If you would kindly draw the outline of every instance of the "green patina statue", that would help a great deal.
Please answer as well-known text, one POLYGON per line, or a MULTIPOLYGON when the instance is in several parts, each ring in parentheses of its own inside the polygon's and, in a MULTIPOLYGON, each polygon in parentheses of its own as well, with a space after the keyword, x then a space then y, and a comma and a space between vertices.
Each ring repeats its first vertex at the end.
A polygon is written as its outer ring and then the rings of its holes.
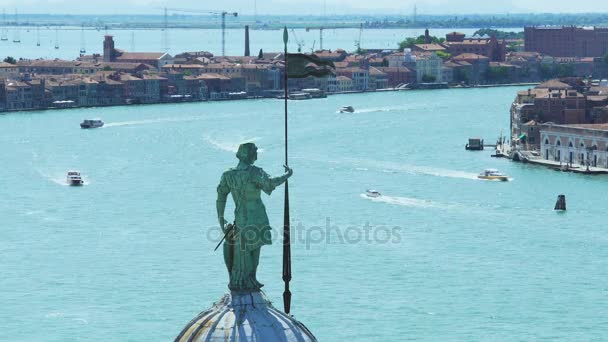
POLYGON ((233 291, 258 291, 263 285, 256 280, 256 273, 259 261, 261 246, 272 244, 271 237, 271 230, 265 207, 261 199, 261 190, 269 195, 278 186, 284 183, 294 173, 291 169, 286 167, 286 173, 280 177, 272 178, 260 168, 252 166, 257 159, 257 147, 252 143, 241 144, 236 155, 239 160, 238 166, 223 173, 218 187, 217 210, 219 222, 226 237, 223 248, 224 258, 230 277, 229 288, 233 291), (224 215, 227 197, 230 192, 235 204, 235 220, 234 225, 227 225, 224 215))

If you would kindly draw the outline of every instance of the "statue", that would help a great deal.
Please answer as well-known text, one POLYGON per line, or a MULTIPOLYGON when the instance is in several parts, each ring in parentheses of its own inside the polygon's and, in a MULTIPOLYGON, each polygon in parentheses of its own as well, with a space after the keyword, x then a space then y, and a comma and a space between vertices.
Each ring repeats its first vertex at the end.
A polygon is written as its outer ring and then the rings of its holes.
POLYGON ((225 262, 229 275, 229 288, 233 291, 258 291, 264 285, 257 281, 256 276, 261 246, 272 244, 271 237, 271 230, 265 207, 261 199, 261 190, 270 195, 274 189, 284 183, 294 173, 290 168, 285 167, 286 173, 280 177, 272 178, 260 168, 252 166, 257 159, 257 147, 252 143, 241 144, 236 155, 239 160, 238 165, 223 173, 217 189, 218 196, 216 204, 219 223, 226 237, 223 248, 225 262), (224 214, 228 193, 232 194, 235 205, 235 219, 234 224, 227 224, 224 214))

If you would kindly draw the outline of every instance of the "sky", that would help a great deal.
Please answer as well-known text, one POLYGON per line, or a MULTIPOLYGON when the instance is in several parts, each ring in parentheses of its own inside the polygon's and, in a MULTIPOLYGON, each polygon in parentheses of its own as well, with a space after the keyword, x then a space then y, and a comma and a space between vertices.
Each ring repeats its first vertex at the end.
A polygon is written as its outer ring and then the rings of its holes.
POLYGON ((563 13, 608 12, 608 1, 596 0, 450 0, 291 0, 117 0, 0 0, 0 10, 6 10, 6 14, 13 14, 16 8, 19 13, 76 14, 159 14, 162 7, 171 7, 215 11, 219 10, 236 11, 242 14, 266 14, 278 15, 285 14, 322 15, 325 7, 327 14, 396 14, 411 15, 415 4, 419 14, 473 14, 536 13, 563 13))

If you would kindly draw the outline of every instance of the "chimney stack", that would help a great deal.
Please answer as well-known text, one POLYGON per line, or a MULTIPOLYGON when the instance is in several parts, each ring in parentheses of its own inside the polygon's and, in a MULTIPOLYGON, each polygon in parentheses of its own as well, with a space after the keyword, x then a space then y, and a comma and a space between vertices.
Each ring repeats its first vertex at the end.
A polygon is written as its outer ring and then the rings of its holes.
POLYGON ((250 52, 249 35, 249 27, 247 24, 245 27, 245 51, 244 56, 250 56, 250 52))

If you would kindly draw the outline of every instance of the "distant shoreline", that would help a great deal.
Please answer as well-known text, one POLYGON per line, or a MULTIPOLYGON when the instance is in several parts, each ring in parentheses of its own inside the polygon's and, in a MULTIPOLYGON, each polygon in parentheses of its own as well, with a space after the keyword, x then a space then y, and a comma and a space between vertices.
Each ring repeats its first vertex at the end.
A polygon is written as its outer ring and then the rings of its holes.
MULTIPOLYGON (((148 105, 179 104, 213 102, 228 102, 250 100, 255 100, 268 99, 272 100, 277 98, 269 97, 251 96, 253 97, 215 100, 192 101, 170 102, 141 103, 135 104, 124 104, 101 106, 87 106, 57 107, 36 108, 0 111, 0 115, 13 113, 28 112, 53 111, 58 110, 67 110, 89 108, 120 107, 124 107, 148 105)), ((452 89, 464 89, 487 88, 505 87, 526 86, 539 85, 539 81, 534 83, 516 83, 487 85, 481 85, 468 87, 452 86, 447 88, 437 89, 421 89, 399 88, 389 88, 373 90, 359 91, 350 91, 326 93, 327 96, 360 94, 371 93, 395 92, 408 91, 426 91, 452 89)), ((315 98, 308 99, 296 100, 291 99, 288 101, 301 101, 314 100, 315 98)))

